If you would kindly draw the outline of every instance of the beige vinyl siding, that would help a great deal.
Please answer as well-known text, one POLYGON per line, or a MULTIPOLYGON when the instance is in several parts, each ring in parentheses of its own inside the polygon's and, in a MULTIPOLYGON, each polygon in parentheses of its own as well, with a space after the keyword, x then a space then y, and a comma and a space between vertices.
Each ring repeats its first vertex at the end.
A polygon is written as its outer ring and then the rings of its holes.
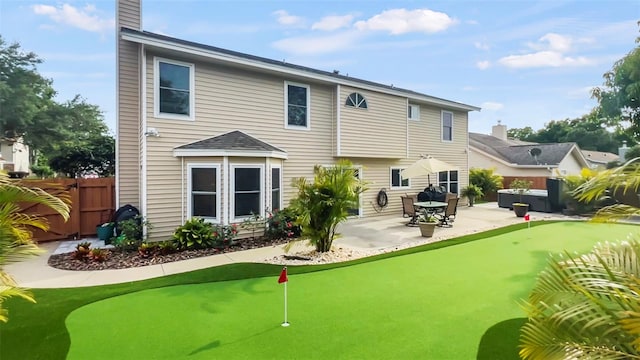
MULTIPOLYGON (((174 120, 154 118, 153 59, 155 54, 147 54, 147 127, 156 127, 161 137, 147 137, 147 186, 148 190, 147 207, 148 218, 154 225, 152 236, 155 241, 168 237, 181 222, 182 214, 186 215, 186 209, 182 209, 181 166, 180 158, 174 158, 172 152, 175 147, 216 136, 234 130, 239 130, 288 152, 288 159, 283 162, 279 159, 270 159, 270 163, 281 164, 283 206, 287 206, 295 191, 290 185, 294 177, 313 177, 313 164, 330 164, 334 162, 332 149, 333 113, 335 87, 255 72, 240 71, 218 65, 195 63, 195 121, 174 120), (311 131, 284 129, 284 80, 311 85, 311 131)), ((219 162, 222 166, 222 159, 185 157, 185 177, 187 162, 219 162)), ((245 159, 229 157, 229 165, 240 162, 265 163, 265 159, 245 159)), ((175 58, 162 54, 163 58, 194 63, 187 59, 175 58)), ((265 176, 269 176, 268 167, 265 167, 265 176)), ((270 183, 268 180, 264 183, 267 190, 270 183)), ((223 203, 223 209, 228 205, 223 203)))
MULTIPOLYGON (((441 109, 420 104, 420 121, 409 121, 409 159, 402 161, 403 165, 407 166, 419 159, 421 155, 429 155, 458 167, 458 190, 468 185, 468 156, 467 152, 468 140, 468 113, 448 110, 453 113, 453 141, 442 141, 441 124, 441 109)), ((428 186, 428 176, 411 179, 411 190, 416 193, 428 186)), ((437 174, 432 174, 430 178, 432 184, 438 184, 437 174)))
MULTIPOLYGON (((118 171, 118 192, 117 197, 119 205, 130 204, 140 208, 140 124, 140 91, 139 76, 140 72, 139 53, 139 45, 118 39, 118 100, 119 106, 117 116, 118 125, 117 129, 118 155, 117 163, 118 171)), ((118 27, 124 26, 136 29, 140 29, 140 1, 119 0, 118 19, 118 27)))
POLYGON ((341 156, 348 157, 385 158, 397 159, 406 157, 406 123, 407 111, 406 98, 357 89, 351 87, 341 86, 340 105, 341 156), (344 105, 347 98, 352 92, 357 92, 364 96, 367 102, 368 108, 364 109, 356 108, 344 105))

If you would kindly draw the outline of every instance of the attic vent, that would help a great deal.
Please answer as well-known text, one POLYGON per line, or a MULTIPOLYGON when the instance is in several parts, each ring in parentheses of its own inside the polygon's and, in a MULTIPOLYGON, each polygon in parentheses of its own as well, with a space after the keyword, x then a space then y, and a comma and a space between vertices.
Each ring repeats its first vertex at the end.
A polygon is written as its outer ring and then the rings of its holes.
POLYGON ((533 148, 529 150, 529 154, 535 159, 536 163, 538 163, 538 157, 541 155, 542 151, 540 148, 533 148))

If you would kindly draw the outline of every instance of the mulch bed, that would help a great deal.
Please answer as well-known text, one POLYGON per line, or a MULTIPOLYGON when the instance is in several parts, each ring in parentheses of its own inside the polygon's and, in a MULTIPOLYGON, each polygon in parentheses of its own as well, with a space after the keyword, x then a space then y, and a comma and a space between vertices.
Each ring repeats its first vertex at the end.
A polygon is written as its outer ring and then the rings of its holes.
POLYGON ((83 271, 113 269, 121 269, 166 263, 183 260, 224 253, 228 253, 270 246, 280 245, 288 242, 288 239, 268 240, 260 238, 248 238, 238 240, 232 246, 218 249, 187 250, 165 255, 156 255, 152 257, 144 258, 139 255, 137 251, 123 251, 115 249, 110 249, 108 257, 105 261, 101 262, 90 260, 77 260, 72 257, 73 253, 68 253, 51 255, 48 260, 49 266, 64 270, 72 270, 83 271))

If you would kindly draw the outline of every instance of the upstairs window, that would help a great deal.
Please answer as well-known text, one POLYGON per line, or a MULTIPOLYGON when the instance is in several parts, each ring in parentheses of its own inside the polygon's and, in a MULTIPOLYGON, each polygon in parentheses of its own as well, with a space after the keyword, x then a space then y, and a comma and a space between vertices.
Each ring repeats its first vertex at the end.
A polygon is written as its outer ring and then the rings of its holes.
POLYGON ((155 58, 155 116, 160 117, 192 120, 194 113, 194 65, 175 61, 155 58))
POLYGON ((308 85, 289 83, 285 82, 285 128, 291 128, 310 129, 310 90, 308 85))
POLYGON ((410 120, 420 120, 420 109, 419 105, 411 104, 408 105, 407 114, 408 116, 406 117, 410 120))
POLYGON ((357 93, 354 92, 348 96, 345 105, 347 106, 364 109, 368 109, 366 100, 361 94, 357 93))
POLYGON ((442 140, 445 141, 452 141, 453 129, 453 113, 446 111, 442 111, 442 140))

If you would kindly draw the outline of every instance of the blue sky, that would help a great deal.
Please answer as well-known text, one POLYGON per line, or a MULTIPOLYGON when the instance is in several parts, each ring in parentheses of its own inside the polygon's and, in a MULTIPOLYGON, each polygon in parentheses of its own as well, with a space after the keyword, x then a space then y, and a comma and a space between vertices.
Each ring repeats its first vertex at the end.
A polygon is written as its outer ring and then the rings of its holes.
MULTIPOLYGON (((482 107, 483 111, 470 113, 470 131, 488 133, 498 119, 510 128, 529 126, 539 130, 547 121, 578 117, 589 112, 597 103, 590 98, 590 88, 602 85, 602 75, 635 46, 640 16, 640 0, 578 1, 381 1, 351 0, 329 1, 234 1, 228 0, 194 1, 144 0, 143 5, 143 30, 329 71, 338 70, 344 74, 482 107)), ((19 42, 25 50, 36 52, 45 62, 37 67, 43 75, 52 79, 60 100, 68 100, 78 93, 103 110, 107 124, 115 130, 115 1, 55 1, 1 0, 0 5, 0 33, 7 42, 19 42)))

